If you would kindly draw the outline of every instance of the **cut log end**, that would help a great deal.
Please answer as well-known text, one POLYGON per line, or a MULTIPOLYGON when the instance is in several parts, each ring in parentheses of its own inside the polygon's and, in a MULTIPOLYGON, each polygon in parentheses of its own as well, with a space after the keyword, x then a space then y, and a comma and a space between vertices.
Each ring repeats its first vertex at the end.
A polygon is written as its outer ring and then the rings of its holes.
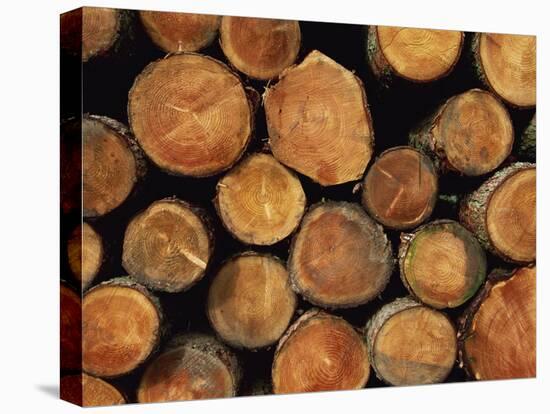
POLYGON ((290 286, 288 273, 284 265, 278 260, 271 256, 249 253, 231 259, 221 268, 211 285, 208 297, 207 312, 210 322, 216 331, 224 341, 236 347, 255 349, 271 345, 279 339, 287 328, 296 307, 296 297, 290 286))
POLYGON ((397 147, 386 151, 380 156, 370 168, 364 180, 363 185, 362 203, 372 217, 384 225, 393 229, 404 229, 416 227, 430 216, 436 203, 438 190, 438 178, 434 165, 429 158, 413 148, 407 147, 397 147))
POLYGON ((142 24, 153 41, 156 45, 168 53, 181 52, 194 52, 204 48, 211 44, 217 35, 221 19, 221 16, 196 14, 173 12, 141 11, 139 12, 142 24))
POLYGON ((224 53, 228 59, 238 70, 255 79, 266 80, 274 78, 295 61, 299 52, 301 41, 300 27, 298 21, 292 21, 273 19, 238 17, 225 16, 222 20, 220 31, 220 42, 224 53))
POLYGON ((69 266, 75 277, 81 284, 82 291, 84 290, 92 283, 98 272, 103 262, 103 246, 101 236, 87 223, 85 222, 73 231, 68 241, 67 248, 69 266))
POLYGON ((340 308, 357 306, 373 299, 385 288, 393 268, 394 261, 390 244, 381 226, 376 223, 357 205, 344 202, 326 202, 313 206, 304 218, 300 229, 293 242, 289 263, 289 269, 294 289, 314 304, 325 307, 340 308))
POLYGON ((86 374, 80 375, 72 375, 61 378, 60 383, 60 398, 64 400, 83 407, 93 407, 119 405, 127 403, 124 397, 114 386, 103 380, 86 374))
POLYGON ((293 324, 280 342, 275 353, 272 371, 273 390, 275 394, 322 391, 360 389, 364 387, 369 379, 370 367, 366 343, 350 324, 338 317, 314 309, 303 315, 293 324))
POLYGON ((187 335, 183 337, 177 338, 172 346, 149 365, 142 378, 137 393, 137 398, 140 403, 187 400, 209 399, 235 396, 240 378, 240 374, 235 355, 228 349, 213 338, 201 335, 187 335))
POLYGON ((536 267, 518 269, 509 276, 491 280, 491 277, 483 290, 464 314, 459 340, 461 345, 461 362, 472 377, 478 380, 488 380, 536 377, 536 267))
POLYGON ((127 272, 136 280, 153 289, 174 292, 186 290, 203 277, 211 256, 213 248, 213 241, 206 223, 202 217, 202 213, 184 202, 176 199, 165 199, 154 202, 143 212, 133 218, 126 229, 123 246, 122 263, 127 272))
POLYGON ((160 335, 162 316, 158 305, 145 288, 130 280, 122 278, 103 283, 91 289, 84 297, 82 307, 83 321, 82 325, 83 347, 83 369, 92 375, 103 377, 114 377, 128 373, 145 361, 157 345, 160 335))
POLYGON ((367 340, 371 362, 377 376, 388 384, 400 386, 405 385, 413 385, 430 384, 442 382, 446 379, 453 367, 457 352, 456 330, 446 315, 442 313, 420 304, 409 298, 400 298, 382 307, 369 322, 367 326, 367 340))
POLYGON ((467 230, 458 223, 450 220, 439 220, 427 224, 421 227, 412 234, 403 234, 399 254, 400 262, 401 278, 411 294, 423 302, 435 308, 451 308, 459 306, 472 297, 480 287, 486 276, 486 256, 477 239, 467 230))
POLYGON ((305 210, 306 198, 299 179, 270 155, 264 154, 255 154, 246 159, 219 181, 217 188, 216 206, 219 214, 226 228, 237 238, 245 243, 263 245, 271 245, 285 238, 293 232, 299 224, 305 210))
POLYGON ((82 366, 82 336, 81 332, 82 320, 82 315, 81 300, 80 296, 65 284, 63 282, 60 286, 60 365, 62 370, 69 370, 74 371, 81 370, 82 366))
POLYGON ((339 184, 359 179, 363 174, 373 152, 373 132, 371 119, 362 82, 351 72, 318 51, 312 51, 301 64, 289 68, 283 72, 278 83, 266 91, 264 98, 266 116, 271 148, 275 157, 281 162, 324 186, 339 184))
POLYGON ((185 53, 170 56, 152 63, 137 77, 129 94, 128 115, 133 132, 143 149, 154 163, 171 173, 198 177, 214 175, 228 169, 240 158, 251 136, 253 121, 252 109, 245 90, 239 78, 220 62, 212 58, 190 53, 185 53))

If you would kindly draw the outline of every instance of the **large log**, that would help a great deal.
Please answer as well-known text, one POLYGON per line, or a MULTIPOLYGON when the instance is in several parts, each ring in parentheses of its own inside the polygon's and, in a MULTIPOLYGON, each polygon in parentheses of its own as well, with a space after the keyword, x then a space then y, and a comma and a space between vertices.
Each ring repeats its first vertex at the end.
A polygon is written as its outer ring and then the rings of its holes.
POLYGON ((360 389, 364 387, 369 379, 370 367, 367 346, 363 339, 350 324, 343 319, 313 308, 304 314, 290 327, 285 335, 280 341, 275 353, 272 370, 273 393, 278 394, 321 391, 360 389))
POLYGON ((75 292, 68 284, 62 281, 60 285, 60 364, 61 370, 78 371, 82 369, 82 335, 81 331, 82 323, 82 304, 80 295, 75 292))
POLYGON ((315 49, 299 64, 286 69, 281 75, 278 83, 266 90, 264 97, 264 102, 270 146, 275 157, 281 162, 324 186, 346 183, 361 178, 373 152, 373 126, 362 81, 351 72, 315 49))
POLYGON ((359 205, 346 202, 323 202, 313 206, 303 219, 300 229, 292 243, 288 266, 293 288, 307 300, 316 305, 329 308, 344 308, 358 306, 371 300, 381 293, 387 284, 394 266, 391 245, 381 226, 369 217, 359 205))
POLYGON ((101 236, 96 232, 90 224, 84 222, 72 231, 67 243, 67 249, 68 263, 71 270, 76 279, 80 282, 81 288, 83 291, 91 284, 98 273, 104 260, 104 250, 101 236))
POLYGON ((486 278, 486 254, 474 236, 457 222, 450 220, 436 220, 420 227, 411 233, 401 235, 401 243, 399 249, 399 259, 400 273, 403 283, 412 295, 419 300, 437 309, 446 308, 452 308, 462 305, 474 295, 486 278))
POLYGON ((230 168, 242 155, 253 132, 253 107, 239 78, 222 63, 212 58, 192 53, 182 53, 169 56, 149 64, 136 79, 129 93, 128 104, 128 116, 131 127, 138 141, 149 158, 161 168, 171 173, 199 177, 214 175, 230 168))
POLYGON ((371 364, 377 376, 385 382, 392 385, 415 385, 439 383, 446 379, 453 367, 457 352, 457 342, 455 328, 447 316, 443 313, 422 305, 409 297, 397 299, 383 306, 369 321, 366 327, 366 336, 371 364))
POLYGON ((507 261, 522 264, 532 263, 536 257, 536 169, 535 164, 527 163, 515 163, 495 173, 475 191, 464 198, 461 204, 460 213, 460 220, 463 225, 475 234, 485 248, 507 261))
POLYGON ((71 375, 62 377, 60 381, 60 398, 64 400, 83 407, 89 407, 108 406, 126 404, 125 398, 117 388, 103 380, 83 373, 78 375, 71 375))
POLYGON ((501 102, 490 93, 477 89, 472 89, 454 96, 449 99, 411 131, 409 138, 409 143, 429 155, 441 172, 451 171, 470 176, 479 176, 495 170, 510 154, 514 141, 514 135, 513 126, 508 112, 501 102))

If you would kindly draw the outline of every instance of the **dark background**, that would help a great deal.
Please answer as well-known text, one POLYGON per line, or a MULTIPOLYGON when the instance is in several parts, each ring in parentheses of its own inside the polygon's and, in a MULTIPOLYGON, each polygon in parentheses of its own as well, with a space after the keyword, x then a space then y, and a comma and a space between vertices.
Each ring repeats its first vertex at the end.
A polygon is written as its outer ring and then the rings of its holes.
MULTIPOLYGON (((160 349, 175 334, 192 331, 214 334, 208 322, 205 311, 206 296, 211 279, 224 259, 236 253, 251 250, 272 253, 284 260, 288 257, 290 237, 272 246, 247 246, 233 238, 222 226, 212 204, 219 175, 201 179, 178 177, 164 173, 149 162, 148 174, 137 190, 123 205, 106 215, 90 222, 102 237, 108 256, 94 284, 126 274, 121 265, 122 243, 126 226, 132 217, 156 200, 172 196, 197 204, 206 210, 213 224, 216 243, 214 255, 206 275, 195 287, 184 293, 157 293, 167 318, 168 330, 162 341, 160 349)), ((355 72, 364 83, 373 120, 375 136, 375 156, 390 147, 407 144, 408 131, 440 103, 453 95, 481 85, 475 79, 468 52, 471 35, 467 32, 461 58, 452 73, 442 80, 428 84, 395 83, 389 88, 383 88, 377 81, 366 63, 365 26, 314 22, 301 22, 302 46, 297 62, 301 61, 311 50, 318 49, 345 67, 355 72)), ((135 78, 147 64, 165 56, 164 52, 157 48, 147 36, 134 12, 130 12, 132 21, 130 32, 122 38, 114 53, 96 58, 82 65, 82 112, 108 116, 128 125, 127 112, 128 93, 135 78)), ((249 395, 258 382, 269 383, 274 347, 259 351, 236 351, 244 366, 244 380, 238 395, 249 395)), ((78 99, 80 92, 80 62, 62 52, 61 61, 62 79, 62 119, 81 115, 78 99)), ((354 309, 334 311, 359 328, 363 327, 376 310, 396 297, 407 295, 396 268, 388 286, 378 299, 354 309)), ((323 199, 360 202, 360 192, 352 193, 356 182, 324 188, 298 173, 307 196, 308 206, 323 199)), ((487 177, 465 177, 449 174, 440 178, 440 194, 461 196, 477 188, 487 177)), ((61 277, 76 284, 69 271, 65 255, 67 235, 80 221, 80 217, 74 214, 62 216, 61 277)), ((110 381, 126 394, 130 402, 135 402, 135 390, 144 371, 142 367, 132 373, 110 381)), ((248 148, 247 153, 262 150, 267 136, 264 112, 261 106, 256 115, 255 133, 248 148)), ((509 108, 517 138, 524 129, 535 111, 509 108)), ((458 219, 456 205, 440 198, 432 217, 458 219)), ((201 52, 228 64, 216 39, 211 46, 201 52)), ((456 365, 446 382, 466 381, 465 372, 456 365)), ((249 79, 241 75, 244 84, 253 87, 261 94, 268 83, 249 79)), ((510 267, 488 253, 488 270, 498 267, 510 267)), ((400 232, 388 231, 394 252, 397 252, 400 232)), ((371 372, 368 387, 385 385, 371 372)), ((455 321, 465 308, 444 311, 455 321)), ((312 306, 300 299, 298 315, 312 306)), ((512 156, 507 162, 515 160, 512 156)))

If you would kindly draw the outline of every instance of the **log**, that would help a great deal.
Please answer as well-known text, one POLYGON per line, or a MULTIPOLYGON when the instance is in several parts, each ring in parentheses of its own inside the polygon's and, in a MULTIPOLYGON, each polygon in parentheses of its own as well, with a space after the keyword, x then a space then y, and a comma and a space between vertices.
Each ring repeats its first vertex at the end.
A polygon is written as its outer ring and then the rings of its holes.
POLYGON ((433 162, 424 154, 410 147, 403 146, 391 148, 383 152, 370 167, 363 181, 362 204, 371 216, 386 227, 399 230, 408 229, 416 227, 430 217, 436 204, 438 192, 438 176, 433 162))
POLYGON ((216 188, 217 194, 214 202, 219 216, 227 230, 239 240, 248 244, 271 245, 287 237, 297 228, 304 213, 306 204, 306 197, 299 179, 288 169, 270 155, 258 153, 250 156, 234 168, 219 181, 216 188))
POLYGON ((125 126, 117 121, 103 116, 88 115, 83 118, 82 125, 82 139, 83 143, 82 158, 82 190, 83 212, 84 217, 96 217, 105 215, 122 204, 131 194, 139 180, 145 175, 147 168, 141 150, 125 126))
POLYGON ((129 93, 128 116, 131 127, 140 145, 151 160, 159 167, 173 174, 200 177, 213 175, 229 169, 242 155, 250 139, 253 129, 253 107, 239 78, 222 63, 212 58, 192 53, 183 53, 169 56, 149 64, 136 79, 129 93))
POLYGON ((101 236, 96 232, 90 224, 84 222, 72 231, 67 243, 67 253, 69 266, 74 276, 80 283, 81 289, 84 290, 91 284, 97 275, 101 267, 104 260, 104 250, 101 236))
POLYGON ((461 223, 473 233, 485 248, 506 261, 514 263, 527 264, 536 260, 536 168, 534 163, 514 163, 496 173, 482 184, 478 189, 464 198, 461 204, 459 215, 461 223))
POLYGON ((487 33, 475 33, 472 40, 471 49, 474 71, 481 83, 496 94, 513 107, 526 108, 535 106, 536 102, 536 36, 487 33))
POLYGON ((423 83, 436 81, 448 75, 454 68, 460 57, 464 38, 464 33, 456 31, 380 26, 369 26, 367 34, 367 56, 370 67, 374 74, 381 82, 383 86, 387 87, 396 79, 403 79, 410 82, 423 83))
POLYGON ((173 198, 154 201, 147 209, 134 217, 130 222, 126 230, 123 243, 122 264, 125 270, 137 281, 152 289, 170 292, 180 292, 189 289, 203 277, 213 252, 214 240, 210 232, 204 213, 200 210, 183 201, 173 198))
POLYGON ((536 267, 517 269, 511 272, 496 270, 489 277, 487 283, 461 317, 459 332, 459 350, 460 364, 472 378, 479 380, 509 379, 535 377, 536 373, 536 267))
POLYGON ((443 382, 452 370, 457 353, 457 345, 456 332, 452 323, 445 314, 423 305, 409 297, 395 299, 382 307, 368 322, 366 328, 366 337, 371 364, 378 378, 391 385, 397 386, 431 384, 443 382))
POLYGON ((81 333, 82 317, 81 298, 68 284, 62 281, 60 285, 60 364, 61 370, 77 371, 82 369, 82 337, 81 333))
POLYGON ((300 228, 292 243, 288 265, 293 289, 311 303, 328 308, 346 308, 358 306, 368 302, 380 294, 387 284, 394 266, 391 245, 381 226, 369 217, 359 205, 346 202, 322 202, 311 207, 303 220, 300 228))
POLYGON ((490 93, 476 88, 454 96, 449 99, 411 131, 408 144, 421 150, 431 157, 438 169, 442 172, 452 171, 469 176, 479 176, 493 171, 510 155, 514 141, 514 135, 513 126, 508 112, 501 102, 490 93))
POLYGON ((275 353, 272 370, 273 393, 278 394, 324 391, 360 389, 366 386, 370 373, 370 367, 366 343, 351 325, 342 318, 329 314, 317 309, 312 309, 304 314, 290 327, 285 335, 280 341, 275 353))
POLYGON ((433 221, 418 228, 412 233, 402 233, 399 249, 399 261, 401 280, 410 293, 418 300, 437 309, 457 307, 469 300, 477 291, 485 279, 487 266, 485 253, 476 238, 456 221, 446 219, 433 221))
POLYGON ((140 382, 137 392, 137 399, 139 403, 220 398, 225 397, 232 397, 236 395, 241 376, 239 363, 234 353, 214 338, 203 334, 187 334, 174 339, 166 351, 154 360, 147 368, 140 382))
POLYGON ((161 335, 161 328, 163 317, 159 302, 142 286, 128 278, 115 278, 92 287, 84 296, 82 304, 82 362, 83 370, 91 375, 106 378, 121 376, 132 371, 143 363, 153 353, 157 346, 161 335))
POLYGON ((518 151, 518 156, 523 160, 531 162, 536 162, 536 115, 535 113, 527 126, 523 132, 519 140, 518 151))
POLYGON ((223 16, 220 31, 220 45, 226 57, 236 69, 250 77, 260 80, 267 80, 275 78, 285 69, 294 63, 298 55, 301 43, 301 35, 299 22, 287 20, 258 18, 223 16))
POLYGON ((290 287, 289 276, 284 264, 278 259, 270 255, 247 252, 231 259, 223 265, 213 280, 209 291, 207 303, 207 316, 213 328, 224 341, 233 347, 253 349, 262 348, 277 342, 286 330, 295 311, 297 302, 296 296, 290 287))
POLYGON ((82 195, 82 125, 79 118, 70 118, 62 121, 60 131, 60 192, 61 212, 67 215, 74 212, 80 213, 81 209, 82 195))
POLYGON ((78 375, 71 375, 62 377, 60 381, 60 398, 71 403, 84 407, 89 407, 108 406, 125 404, 126 400, 119 390, 104 380, 83 373, 78 375))
POLYGON ((264 103, 270 146, 274 156, 281 162, 322 185, 327 186, 349 182, 361 178, 372 155, 374 138, 372 122, 362 81, 351 72, 315 49, 298 65, 290 67, 281 73, 279 82, 265 91, 264 103))
POLYGON ((145 11, 141 10, 139 13, 142 24, 150 38, 156 45, 167 53, 184 52, 195 52, 208 46, 213 42, 217 35, 221 19, 221 16, 185 13, 177 12, 145 11))

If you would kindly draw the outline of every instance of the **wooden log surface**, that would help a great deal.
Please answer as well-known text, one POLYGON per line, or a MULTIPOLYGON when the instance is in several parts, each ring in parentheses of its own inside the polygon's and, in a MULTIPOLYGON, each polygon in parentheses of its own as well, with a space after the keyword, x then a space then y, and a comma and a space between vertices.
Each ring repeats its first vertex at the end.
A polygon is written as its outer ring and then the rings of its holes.
POLYGON ((60 285, 60 367, 62 370, 77 371, 82 369, 82 334, 81 330, 82 324, 82 304, 80 295, 66 283, 62 282, 60 285))
POLYGON ((93 407, 119 405, 127 403, 125 398, 117 388, 102 379, 85 374, 71 375, 62 377, 60 381, 60 398, 64 400, 83 407, 93 407))
POLYGON ((73 274, 80 283, 82 290, 84 290, 91 284, 98 273, 104 260, 104 252, 103 243, 101 237, 90 224, 84 222, 74 229, 67 243, 67 253, 69 266, 73 274))

